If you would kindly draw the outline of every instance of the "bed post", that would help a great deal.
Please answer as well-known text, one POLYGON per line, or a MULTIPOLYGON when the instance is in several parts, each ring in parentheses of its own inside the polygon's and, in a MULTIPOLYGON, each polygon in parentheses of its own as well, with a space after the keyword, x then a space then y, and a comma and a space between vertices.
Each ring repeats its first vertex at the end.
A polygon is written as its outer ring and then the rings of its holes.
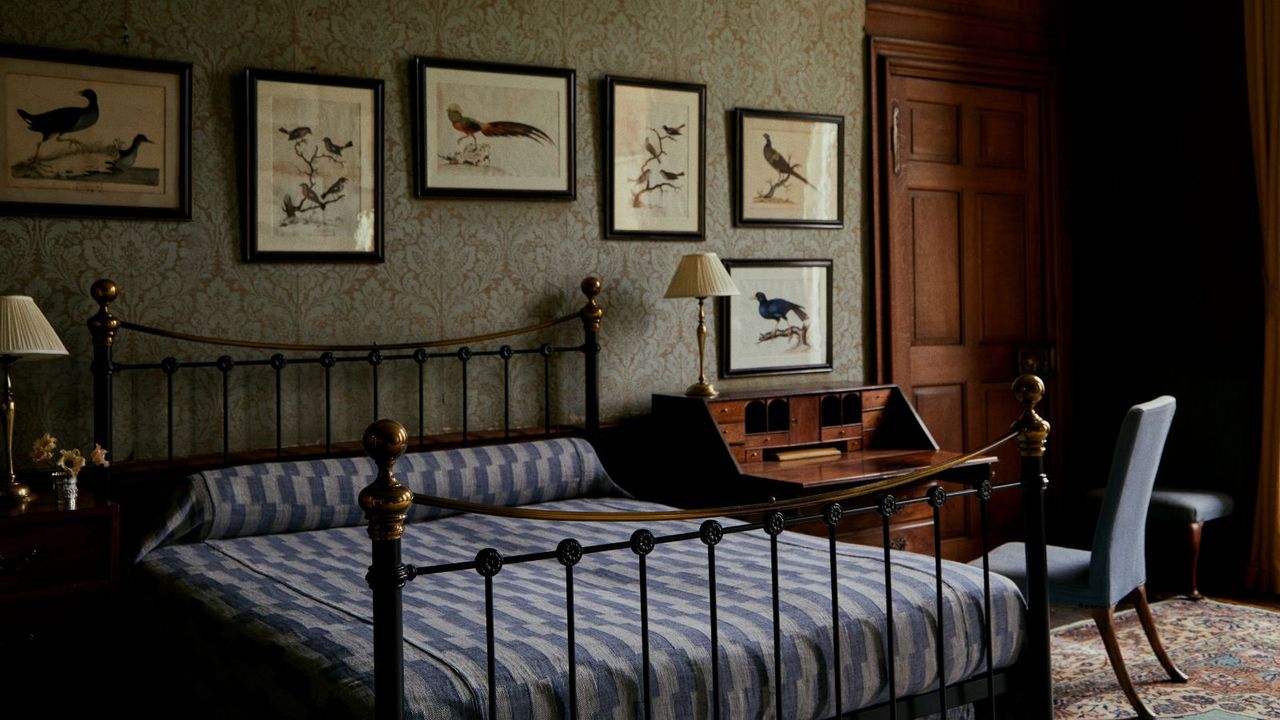
POLYGON ((369 523, 368 533, 372 541, 372 563, 366 578, 373 595, 374 637, 374 675, 375 719, 402 719, 404 705, 402 600, 401 591, 408 578, 407 568, 401 561, 401 540, 404 530, 403 522, 412 503, 412 492, 398 482, 393 473, 394 462, 407 450, 408 434, 404 427, 395 421, 383 419, 370 424, 363 435, 363 447, 379 468, 377 478, 359 494, 359 502, 369 523))
POLYGON ((596 297, 601 290, 602 284, 600 278, 588 277, 581 282, 581 289, 587 300, 586 305, 578 312, 583 322, 584 334, 583 346, 585 374, 585 428, 588 441, 594 442, 598 440, 600 420, 598 355, 600 350, 598 336, 604 311, 596 302, 596 297))
POLYGON ((1023 414, 1011 428, 1016 431, 1021 459, 1021 486, 1025 527, 1025 545, 1028 593, 1026 660, 1024 667, 1031 681, 1027 696, 1026 717, 1050 720, 1053 715, 1052 680, 1051 671, 1044 494, 1048 483, 1044 470, 1043 456, 1050 425, 1035 412, 1035 406, 1043 396, 1045 388, 1041 378, 1025 373, 1013 382, 1013 392, 1023 407, 1023 414))
MULTIPOLYGON (((94 396, 93 405, 93 440, 110 453, 112 446, 112 409, 113 405, 112 390, 112 348, 114 336, 120 325, 120 321, 111 314, 109 306, 118 296, 118 285, 109 279, 99 279, 92 285, 90 294, 99 307, 98 312, 87 321, 94 348, 94 354, 91 370, 93 377, 94 396)), ((116 459, 114 455, 109 455, 112 461, 116 459)))

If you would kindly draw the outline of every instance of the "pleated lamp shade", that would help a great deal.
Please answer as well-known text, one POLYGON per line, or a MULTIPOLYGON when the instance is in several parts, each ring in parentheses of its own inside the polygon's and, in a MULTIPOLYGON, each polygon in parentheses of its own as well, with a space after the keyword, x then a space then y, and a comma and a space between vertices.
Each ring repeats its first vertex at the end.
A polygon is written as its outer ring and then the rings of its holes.
POLYGON ((739 291, 725 268, 715 253, 698 253, 683 256, 665 294, 664 298, 684 298, 691 297, 700 298, 718 296, 738 295, 739 291))
POLYGON ((0 356, 24 357, 33 358, 65 356, 68 352, 49 323, 30 296, 5 295, 0 297, 0 356))

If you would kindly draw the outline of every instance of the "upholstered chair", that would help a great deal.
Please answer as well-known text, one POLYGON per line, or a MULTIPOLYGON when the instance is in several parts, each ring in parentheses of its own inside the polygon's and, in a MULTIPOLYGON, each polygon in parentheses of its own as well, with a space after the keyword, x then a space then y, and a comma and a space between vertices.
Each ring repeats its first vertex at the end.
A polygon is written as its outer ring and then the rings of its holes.
MULTIPOLYGON (((1171 680, 1186 683, 1187 677, 1171 662, 1160 641, 1145 593, 1145 529, 1148 506, 1165 441, 1175 412, 1175 399, 1167 395, 1132 407, 1125 416, 1118 438, 1091 551, 1052 546, 1048 547, 1049 603, 1090 608, 1120 685, 1139 718, 1154 718, 1137 694, 1126 669, 1115 634, 1114 607, 1125 598, 1132 602, 1153 651, 1171 680)), ((990 570, 1013 578, 1025 591, 1026 573, 1023 543, 1006 543, 990 553, 990 570)))

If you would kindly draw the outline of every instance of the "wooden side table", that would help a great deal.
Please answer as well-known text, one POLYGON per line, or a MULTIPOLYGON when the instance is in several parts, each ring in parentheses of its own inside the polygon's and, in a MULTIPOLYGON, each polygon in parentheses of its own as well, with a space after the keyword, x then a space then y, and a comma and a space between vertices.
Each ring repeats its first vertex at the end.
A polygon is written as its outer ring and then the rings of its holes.
POLYGON ((24 697, 33 698, 65 694, 63 670, 71 663, 83 671, 75 673, 78 689, 93 688, 96 682, 107 682, 116 609, 114 601, 120 579, 120 507, 81 487, 75 509, 59 509, 49 488, 33 487, 37 499, 23 508, 0 506, 0 676, 24 689, 24 697))

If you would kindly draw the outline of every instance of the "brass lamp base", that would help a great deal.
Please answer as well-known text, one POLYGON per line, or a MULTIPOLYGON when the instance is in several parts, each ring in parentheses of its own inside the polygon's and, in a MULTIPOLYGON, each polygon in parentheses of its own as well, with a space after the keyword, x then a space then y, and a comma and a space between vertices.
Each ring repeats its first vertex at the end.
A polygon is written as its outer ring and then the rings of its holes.
POLYGON ((701 381, 689 386, 685 392, 686 396, 697 397, 706 397, 708 398, 717 396, 718 392, 713 385, 707 382, 701 381))
POLYGON ((5 504, 24 504, 30 502, 34 497, 27 485, 16 482, 5 485, 0 491, 0 503, 5 504))

